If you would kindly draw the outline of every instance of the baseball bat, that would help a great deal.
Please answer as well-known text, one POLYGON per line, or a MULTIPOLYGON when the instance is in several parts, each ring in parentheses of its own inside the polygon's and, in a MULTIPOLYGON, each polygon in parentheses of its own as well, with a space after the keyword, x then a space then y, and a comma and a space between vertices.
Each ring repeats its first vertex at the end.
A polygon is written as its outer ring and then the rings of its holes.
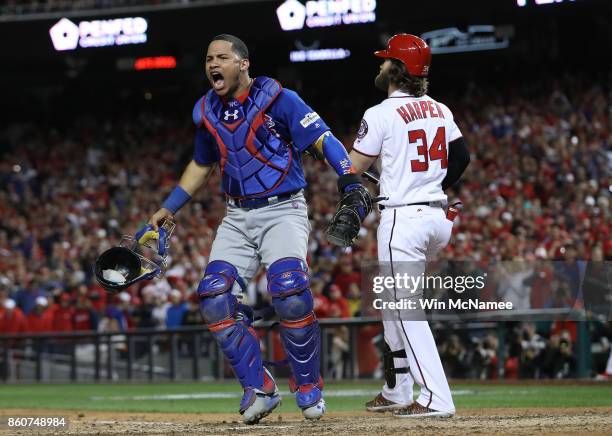
POLYGON ((361 175, 369 181, 377 185, 379 184, 379 178, 372 172, 368 170, 363 173, 361 175))

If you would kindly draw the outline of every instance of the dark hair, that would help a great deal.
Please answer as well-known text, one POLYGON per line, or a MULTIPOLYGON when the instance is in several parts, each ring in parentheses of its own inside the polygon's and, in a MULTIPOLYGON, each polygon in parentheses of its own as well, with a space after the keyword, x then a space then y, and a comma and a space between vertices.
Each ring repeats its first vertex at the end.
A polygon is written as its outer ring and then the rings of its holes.
POLYGON ((428 79, 424 78, 411 76, 406 69, 405 65, 400 61, 395 59, 391 59, 391 66, 388 71, 389 81, 399 87, 399 89, 410 94, 411 96, 420 97, 426 94, 428 89, 428 79))
POLYGON ((228 34, 221 34, 214 37, 211 42, 218 40, 226 41, 232 44, 232 51, 238 55, 242 59, 249 59, 249 52, 247 47, 245 43, 239 38, 235 36, 228 34))

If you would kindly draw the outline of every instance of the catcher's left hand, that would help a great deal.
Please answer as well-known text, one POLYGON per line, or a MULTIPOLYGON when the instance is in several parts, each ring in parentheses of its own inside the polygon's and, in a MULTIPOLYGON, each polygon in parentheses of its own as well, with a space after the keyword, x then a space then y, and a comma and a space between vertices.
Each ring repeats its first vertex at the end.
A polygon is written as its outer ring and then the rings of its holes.
POLYGON ((343 247, 347 247, 351 246, 357 237, 362 223, 365 218, 372 210, 372 199, 368 190, 362 185, 359 177, 354 174, 348 174, 340 177, 338 181, 339 190, 343 193, 335 214, 326 231, 327 240, 331 243, 343 247))

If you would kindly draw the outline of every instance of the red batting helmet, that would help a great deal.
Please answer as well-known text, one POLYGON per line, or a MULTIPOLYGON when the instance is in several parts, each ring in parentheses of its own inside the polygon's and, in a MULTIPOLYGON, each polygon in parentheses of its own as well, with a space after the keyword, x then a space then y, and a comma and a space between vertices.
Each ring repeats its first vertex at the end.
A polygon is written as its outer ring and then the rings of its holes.
POLYGON ((421 77, 427 77, 431 60, 431 49, 424 40, 414 35, 408 34, 397 34, 390 38, 386 50, 376 51, 374 54, 379 57, 396 59, 402 62, 405 66, 407 70, 412 76, 421 77))

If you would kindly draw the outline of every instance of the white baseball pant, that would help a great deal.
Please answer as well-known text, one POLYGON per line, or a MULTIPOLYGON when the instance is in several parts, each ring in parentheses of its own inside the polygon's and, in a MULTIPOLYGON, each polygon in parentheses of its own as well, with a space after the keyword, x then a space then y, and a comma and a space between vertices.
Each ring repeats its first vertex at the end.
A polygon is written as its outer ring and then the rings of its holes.
MULTIPOLYGON (((428 321, 384 321, 384 337, 392 351, 405 350, 407 358, 394 358, 395 368, 409 367, 409 372, 404 374, 396 374, 396 386, 392 389, 385 383, 382 393, 385 398, 398 404, 407 405, 413 402, 413 382, 419 383, 421 391, 416 401, 423 406, 439 411, 454 412, 455 408, 449 387, 428 321)), ((445 210, 440 207, 433 207, 420 205, 387 208, 381 212, 381 219, 377 234, 379 262, 391 262, 391 266, 398 262, 410 262, 411 268, 417 267, 425 272, 425 261, 437 253, 447 245, 451 235, 453 222, 447 219, 445 210)))

